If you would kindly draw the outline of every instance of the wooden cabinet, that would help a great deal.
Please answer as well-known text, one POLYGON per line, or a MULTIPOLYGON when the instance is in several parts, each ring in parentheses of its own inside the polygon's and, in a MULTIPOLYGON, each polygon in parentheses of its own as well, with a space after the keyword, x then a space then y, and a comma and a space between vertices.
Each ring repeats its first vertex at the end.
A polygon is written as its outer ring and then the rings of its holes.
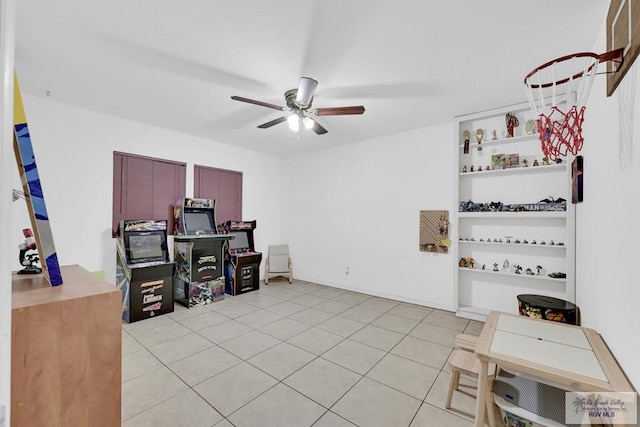
POLYGON ((61 267, 64 285, 51 287, 41 275, 12 275, 12 333, 11 426, 16 427, 121 426, 121 292, 78 265, 61 267))
POLYGON ((457 118, 456 133, 458 158, 456 175, 459 206, 457 217, 457 234, 453 235, 456 258, 455 276, 457 280, 457 315, 482 321, 491 310, 517 313, 519 294, 539 294, 575 302, 575 209, 571 202, 571 159, 565 157, 560 164, 545 164, 537 133, 528 134, 526 123, 534 117, 526 104, 457 118), (512 137, 506 137, 506 113, 514 113, 519 122, 512 137), (458 266, 460 258, 474 258, 474 268, 458 266), (565 200, 565 204, 539 205, 544 199, 565 200), (465 133, 469 136, 468 149, 465 149, 465 133), (567 277, 550 277, 554 273, 562 273, 567 277), (484 135, 479 145, 477 141, 477 134, 484 135), (475 207, 466 209, 471 201, 475 207), (516 274, 516 265, 522 268, 516 274))

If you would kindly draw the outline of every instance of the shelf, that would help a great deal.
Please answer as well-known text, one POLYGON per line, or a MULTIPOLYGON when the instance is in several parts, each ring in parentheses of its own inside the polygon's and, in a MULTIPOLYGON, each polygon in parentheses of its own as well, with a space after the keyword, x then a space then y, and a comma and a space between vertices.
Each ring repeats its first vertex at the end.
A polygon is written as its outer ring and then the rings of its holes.
POLYGON ((486 242, 475 241, 459 240, 459 244, 480 245, 487 245, 517 247, 524 247, 528 248, 533 247, 533 248, 552 249, 557 249, 566 250, 566 245, 557 245, 543 244, 545 245, 539 243, 535 244, 529 243, 528 244, 520 243, 491 242, 485 241, 486 242))
POLYGON ((567 167, 567 163, 558 164, 539 166, 519 167, 503 169, 487 170, 471 172, 459 172, 460 177, 467 177, 492 176, 505 174, 509 175, 514 174, 524 174, 545 173, 562 171, 566 171, 567 167))
POLYGON ((456 117, 455 122, 457 130, 453 147, 455 156, 453 173, 458 212, 450 215, 452 223, 460 228, 451 246, 457 289, 457 316, 483 321, 491 310, 511 312, 517 310, 516 295, 523 293, 549 295, 570 301, 575 299, 575 206, 570 204, 571 186, 571 155, 562 158, 560 163, 543 164, 539 133, 526 134, 524 125, 531 117, 530 105, 524 103, 456 117), (506 114, 515 114, 521 126, 514 129, 516 137, 505 138, 506 114), (524 267, 517 275, 513 266, 508 271, 502 269, 502 261, 498 263, 499 271, 493 271, 494 261, 506 258, 524 267), (548 194, 569 200, 565 204, 547 204, 536 202, 548 194), (476 260, 474 269, 459 267, 459 259, 473 255, 476 260), (479 145, 475 137, 477 128, 484 130, 484 139, 479 145), (500 201, 504 204, 505 211, 490 211, 489 205, 495 206, 500 201), (559 271, 567 273, 567 278, 552 278, 547 274, 559 271), (510 160, 508 164, 515 167, 503 168, 511 154, 518 156, 519 163, 510 160), (475 202, 473 208, 486 211, 462 211, 470 201, 475 202), (494 156, 504 154, 505 162, 499 166, 494 156), (466 155, 464 140, 465 130, 470 133, 466 155), (545 265, 538 276, 536 265, 545 265), (498 135, 494 141, 492 129, 496 129, 498 135), (492 165, 492 157, 497 169, 485 168, 492 165), (527 268, 533 270, 533 275, 526 275, 527 268), (474 240, 459 240, 460 237, 474 240), (480 242, 488 237, 492 240, 480 242), (485 270, 480 269, 485 262, 485 270), (521 243, 526 238, 528 243, 521 243), (555 244, 550 244, 553 237, 555 244))
POLYGON ((567 211, 537 211, 535 212, 458 212, 458 217, 461 218, 529 218, 567 218, 567 211))
POLYGON ((558 282, 566 282, 566 279, 560 278, 552 278, 546 275, 537 275, 517 274, 509 272, 505 272, 499 271, 497 272, 490 269, 489 270, 473 269, 463 267, 459 267, 459 271, 464 271, 474 273, 488 274, 488 275, 513 277, 530 279, 537 280, 542 280, 558 282))
MULTIPOLYGON (((532 140, 539 140, 538 134, 534 132, 534 134, 518 136, 510 138, 506 138, 494 140, 483 140, 481 144, 482 148, 497 145, 510 144, 532 140)), ((470 141, 470 149, 477 149, 478 144, 472 138, 470 141)), ((459 145, 460 149, 464 149, 464 143, 459 145)))

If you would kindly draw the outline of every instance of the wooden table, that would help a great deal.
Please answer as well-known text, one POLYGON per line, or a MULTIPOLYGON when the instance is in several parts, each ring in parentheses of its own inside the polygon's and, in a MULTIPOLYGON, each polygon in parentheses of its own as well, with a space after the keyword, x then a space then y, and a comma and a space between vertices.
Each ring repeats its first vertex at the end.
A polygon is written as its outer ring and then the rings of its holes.
POLYGON ((483 426, 485 417, 485 400, 488 392, 487 379, 487 366, 489 362, 493 363, 513 374, 520 375, 570 391, 600 391, 631 392, 635 391, 602 338, 595 330, 566 324, 535 319, 498 312, 491 312, 487 319, 476 346, 476 353, 481 363, 476 406, 475 426, 483 426))
POLYGON ((12 275, 12 284, 11 425, 18 427, 53 427, 82 426, 121 427, 121 291, 77 265, 61 267, 64 285, 51 287, 42 275, 12 275))

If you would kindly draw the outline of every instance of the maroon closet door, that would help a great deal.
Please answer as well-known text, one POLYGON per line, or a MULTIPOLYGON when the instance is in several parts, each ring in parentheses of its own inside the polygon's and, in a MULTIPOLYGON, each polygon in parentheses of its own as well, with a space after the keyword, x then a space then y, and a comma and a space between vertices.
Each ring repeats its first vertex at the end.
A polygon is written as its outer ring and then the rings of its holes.
POLYGON ((240 172, 195 165, 194 168, 194 197, 201 198, 216 199, 216 220, 219 225, 229 220, 242 221, 242 173, 240 172))
POLYGON ((165 219, 169 221, 170 230, 172 230, 172 205, 178 200, 185 197, 186 164, 166 160, 114 152, 113 187, 113 207, 112 228, 114 235, 120 220, 125 219, 151 219, 160 220, 165 219))

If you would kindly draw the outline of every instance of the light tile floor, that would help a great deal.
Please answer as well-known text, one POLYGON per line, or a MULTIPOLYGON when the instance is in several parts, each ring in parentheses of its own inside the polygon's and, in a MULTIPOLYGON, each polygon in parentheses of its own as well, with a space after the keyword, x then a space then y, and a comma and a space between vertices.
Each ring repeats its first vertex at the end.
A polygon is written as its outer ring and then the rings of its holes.
POLYGON ((213 426, 336 427, 471 426, 475 407, 475 383, 462 379, 460 392, 455 393, 451 411, 443 408, 450 376, 446 362, 451 352, 455 335, 462 332, 479 335, 483 323, 458 318, 452 313, 299 281, 292 283, 273 281, 257 291, 225 299, 207 306, 189 309, 177 304, 173 313, 130 324, 123 324, 122 389, 122 425, 127 427, 142 426, 213 426))

